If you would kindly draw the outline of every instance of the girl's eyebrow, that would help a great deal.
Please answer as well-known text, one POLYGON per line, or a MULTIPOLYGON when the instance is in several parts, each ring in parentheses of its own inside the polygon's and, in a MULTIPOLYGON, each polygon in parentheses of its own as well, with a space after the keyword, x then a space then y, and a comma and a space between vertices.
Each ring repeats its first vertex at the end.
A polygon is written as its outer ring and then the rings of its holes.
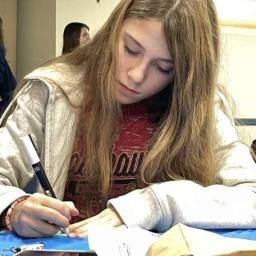
MULTIPOLYGON (((132 36, 126 32, 124 33, 127 38, 129 39, 139 47, 144 50, 146 49, 132 36)), ((171 64, 174 64, 174 61, 172 59, 166 58, 158 58, 158 60, 167 62, 171 64)))
POLYGON ((125 32, 125 36, 129 38, 129 39, 133 41, 133 43, 134 43, 139 47, 145 50, 143 46, 132 36, 129 34, 125 32))

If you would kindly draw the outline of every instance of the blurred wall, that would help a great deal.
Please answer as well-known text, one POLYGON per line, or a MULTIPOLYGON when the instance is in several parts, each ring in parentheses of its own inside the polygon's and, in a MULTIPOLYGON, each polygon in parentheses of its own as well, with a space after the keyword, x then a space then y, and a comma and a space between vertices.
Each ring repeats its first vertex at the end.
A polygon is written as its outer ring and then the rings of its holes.
MULTIPOLYGON (((236 102, 236 117, 243 118, 256 118, 256 99, 256 74, 255 70, 256 48, 256 0, 214 0, 217 8, 222 27, 221 31, 222 35, 221 54, 221 66, 219 79, 221 83, 225 84, 236 102)), ((256 126, 238 126, 239 134, 242 139, 249 144, 256 138, 256 126)))
POLYGON ((40 65, 50 58, 60 55, 63 43, 62 35, 65 27, 69 22, 78 21, 83 22, 89 25, 92 36, 105 21, 119 0, 106 0, 98 2, 94 0, 43 0, 18 0, 17 9, 18 29, 17 38, 17 73, 18 81, 26 74, 40 65))
POLYGON ((255 28, 256 26, 256 1, 254 0, 214 0, 216 6, 218 11, 218 14, 222 22, 222 25, 225 25, 241 27, 255 28))
POLYGON ((55 31, 56 23, 56 5, 54 0, 18 0, 17 5, 17 22, 17 78, 18 80, 31 71, 43 63, 47 60, 55 56, 55 47, 56 35, 55 31))
MULTIPOLYGON (((245 118, 256 118, 256 67, 255 63, 256 57, 256 29, 243 28, 239 27, 222 27, 222 43, 221 47, 222 53, 222 58, 219 81, 226 86, 233 97, 236 103, 237 108, 236 111, 237 112, 236 117, 245 118)), ((253 139, 256 139, 256 126, 245 127, 239 127, 240 132, 243 139, 250 144, 253 139), (245 131, 247 134, 243 134, 245 131)))

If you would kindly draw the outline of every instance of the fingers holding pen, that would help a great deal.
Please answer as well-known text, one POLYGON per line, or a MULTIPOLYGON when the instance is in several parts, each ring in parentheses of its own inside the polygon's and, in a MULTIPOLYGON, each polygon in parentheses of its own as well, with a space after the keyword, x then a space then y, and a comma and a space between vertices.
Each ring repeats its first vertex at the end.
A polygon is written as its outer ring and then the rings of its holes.
MULTIPOLYGON (((78 211, 72 204, 68 204, 59 200, 39 193, 36 193, 31 196, 29 201, 27 203, 29 208, 31 207, 35 207, 36 204, 39 208, 36 209, 37 211, 38 216, 44 217, 44 216, 48 217, 45 220, 53 223, 57 225, 59 221, 61 224, 65 219, 65 222, 69 221, 72 217, 72 213, 77 213, 78 211), (60 220, 57 219, 59 218, 60 220)), ((66 225, 68 225, 67 222, 66 225)))
POLYGON ((42 236, 46 236, 55 234, 61 228, 67 228, 69 225, 69 221, 73 215, 79 214, 77 210, 72 203, 63 202, 54 198, 49 197, 42 194, 37 193, 32 195, 24 201, 16 206, 14 210, 11 218, 12 224, 15 230, 19 235, 28 236, 38 236, 39 233, 42 236))
POLYGON ((64 202, 68 208, 69 210, 69 214, 70 212, 71 217, 76 216, 80 215, 79 214, 79 213, 78 209, 77 209, 72 201, 64 201, 64 202))
POLYGON ((28 237, 34 237, 49 236, 54 234, 59 231, 59 227, 50 224, 46 221, 47 217, 41 218, 40 214, 42 215, 45 211, 42 205, 40 205, 38 200, 35 204, 33 197, 31 196, 20 203, 16 205, 11 216, 11 224, 15 232, 21 236, 28 237))
POLYGON ((15 230, 18 235, 25 237, 44 237, 51 236, 55 234, 59 231, 59 227, 58 227, 47 222, 39 219, 38 218, 34 219, 30 216, 28 215, 24 215, 21 217, 21 221, 15 222, 17 223, 13 225, 15 230))
POLYGON ((62 202, 56 199, 56 196, 52 187, 48 179, 41 163, 35 147, 31 136, 28 134, 20 138, 20 141, 30 163, 33 168, 41 186, 46 195, 50 196, 48 197, 38 193, 31 195, 31 197, 24 202, 23 207, 25 209, 24 214, 25 214, 26 209, 31 209, 31 212, 34 213, 34 217, 52 224, 56 225, 60 228, 65 228, 69 226, 69 222, 72 216, 80 214, 73 204, 69 202, 62 202))

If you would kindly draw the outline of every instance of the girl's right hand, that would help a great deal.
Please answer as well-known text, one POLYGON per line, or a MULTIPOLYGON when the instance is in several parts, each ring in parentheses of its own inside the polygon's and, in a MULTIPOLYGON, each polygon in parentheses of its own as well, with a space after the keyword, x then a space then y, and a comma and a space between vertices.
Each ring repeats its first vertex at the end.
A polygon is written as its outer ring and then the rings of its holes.
POLYGON ((40 193, 36 193, 28 197, 26 200, 25 200, 16 205, 11 215, 11 224, 15 232, 19 235, 25 237, 41 237, 54 235, 56 233, 62 228, 66 229, 69 225, 69 221, 73 216, 77 216, 79 213, 72 202, 64 202, 54 198, 45 195, 40 193))

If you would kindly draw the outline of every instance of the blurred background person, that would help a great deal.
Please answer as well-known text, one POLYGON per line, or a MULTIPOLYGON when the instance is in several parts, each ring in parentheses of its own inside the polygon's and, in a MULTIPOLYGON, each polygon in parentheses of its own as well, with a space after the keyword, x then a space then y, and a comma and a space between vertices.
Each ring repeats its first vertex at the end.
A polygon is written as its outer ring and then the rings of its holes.
POLYGON ((0 18, 0 117, 12 98, 13 92, 16 86, 16 80, 12 72, 6 59, 6 51, 4 43, 3 26, 3 21, 1 17, 0 18))
POLYGON ((78 22, 73 22, 66 25, 66 26, 64 30, 63 37, 63 45, 62 54, 64 54, 68 53, 72 51, 76 48, 82 45, 86 44, 86 42, 90 39, 89 30, 89 26, 86 25, 86 24, 78 22))
MULTIPOLYGON (((256 157, 256 139, 254 140, 253 141, 251 145, 251 147, 256 157)), ((255 159, 256 161, 256 158, 255 159)))

